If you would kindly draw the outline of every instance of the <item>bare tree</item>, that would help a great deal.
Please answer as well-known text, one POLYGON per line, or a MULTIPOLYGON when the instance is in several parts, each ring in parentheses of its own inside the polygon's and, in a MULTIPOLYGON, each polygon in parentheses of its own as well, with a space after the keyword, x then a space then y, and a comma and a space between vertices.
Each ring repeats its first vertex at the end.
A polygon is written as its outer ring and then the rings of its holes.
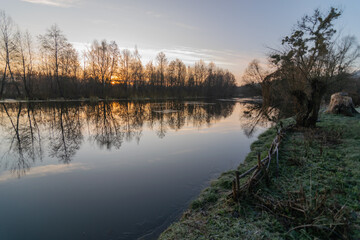
POLYGON ((2 97, 6 83, 7 71, 8 70, 12 84, 14 85, 19 95, 21 95, 20 90, 15 80, 13 71, 11 70, 12 64, 12 60, 15 56, 17 49, 16 40, 17 32, 15 28, 15 25, 11 17, 7 16, 4 11, 0 10, 0 39, 1 57, 5 63, 3 75, 2 80, 0 87, 0 98, 2 97))
POLYGON ((201 60, 195 63, 195 70, 194 74, 195 86, 198 86, 204 82, 207 76, 207 72, 205 62, 202 60, 201 60))
POLYGON ((150 61, 146 64, 145 69, 145 77, 149 85, 154 86, 156 81, 156 71, 155 66, 154 66, 152 61, 150 61))
POLYGON ((109 80, 113 79, 112 78, 118 70, 119 65, 120 51, 116 42, 115 41, 111 41, 109 45, 110 64, 109 75, 109 80))
POLYGON ((102 86, 102 92, 104 97, 105 93, 105 88, 106 84, 110 82, 112 78, 116 74, 118 70, 119 60, 120 50, 119 52, 118 46, 114 40, 108 44, 106 40, 102 40, 100 44, 96 39, 90 47, 86 55, 86 58, 91 69, 91 74, 92 78, 96 80, 101 82, 102 86))
POLYGON ((188 66, 187 69, 187 74, 186 85, 190 87, 196 86, 195 85, 195 75, 194 73, 195 71, 193 67, 188 66))
POLYGON ((31 80, 33 75, 34 75, 33 66, 33 58, 34 56, 32 39, 30 33, 28 32, 23 33, 19 31, 18 30, 17 39, 17 49, 19 60, 18 58, 19 64, 19 75, 21 76, 25 93, 27 98, 31 99, 32 97, 32 84, 31 80))
POLYGON ((104 89, 105 85, 106 79, 109 69, 111 62, 111 60, 108 53, 108 45, 105 39, 100 43, 96 40, 95 40, 92 45, 92 52, 94 60, 93 66, 95 67, 94 70, 95 77, 99 79, 100 80, 103 87, 104 89))
POLYGON ((39 40, 41 45, 41 48, 49 57, 52 72, 58 87, 61 97, 64 97, 63 89, 62 88, 62 84, 60 83, 59 74, 59 68, 60 58, 64 51, 68 45, 67 39, 58 26, 58 25, 54 24, 48 29, 47 30, 45 34, 39 36, 39 40))
POLYGON ((141 61, 141 57, 136 46, 134 52, 132 56, 133 56, 131 63, 131 67, 130 65, 131 71, 132 79, 134 83, 136 89, 138 89, 139 83, 142 84, 143 74, 143 66, 141 61))
POLYGON ((185 85, 185 81, 187 72, 186 71, 186 67, 184 63, 179 59, 176 59, 175 62, 175 66, 177 77, 177 85, 183 87, 185 85))
POLYGON ((161 52, 157 55, 156 60, 158 65, 158 69, 160 77, 160 86, 163 87, 165 82, 165 73, 168 61, 165 54, 162 52, 161 52))
POLYGON ((242 77, 243 82, 246 84, 250 85, 256 92, 257 93, 261 94, 263 97, 264 102, 269 100, 270 98, 270 93, 271 83, 267 77, 270 73, 270 72, 266 70, 261 66, 259 61, 257 59, 253 59, 249 64, 244 73, 242 77))
POLYGON ((184 63, 179 59, 178 59, 171 61, 168 68, 169 78, 169 82, 170 86, 183 86, 185 85, 186 73, 186 67, 184 63))
MULTIPOLYGON (((148 94, 152 96, 159 94, 169 95, 174 93, 173 87, 178 88, 180 93, 184 87, 197 89, 190 94, 207 94, 203 90, 205 85, 211 88, 222 86, 226 86, 230 75, 226 75, 226 71, 219 71, 215 66, 208 68, 201 59, 194 67, 188 67, 179 59, 174 60, 168 72, 168 59, 163 52, 158 53, 154 62, 144 67, 137 46, 133 52, 126 49, 120 52, 116 42, 99 41, 95 40, 87 50, 83 52, 81 66, 79 62, 79 54, 56 24, 52 25, 44 34, 38 36, 38 44, 34 44, 29 33, 19 31, 10 17, 0 10, 0 97, 19 97, 44 99, 58 97, 69 97, 75 98, 79 97, 106 96, 118 97, 125 93, 125 95, 136 94, 148 94), (122 82, 131 91, 123 90, 121 86, 116 86, 122 82), (171 72, 171 82, 168 77, 171 72)), ((212 90, 219 92, 223 90, 212 90)))
POLYGON ((76 78, 79 67, 79 65, 78 54, 74 48, 71 44, 67 44, 64 48, 63 53, 60 57, 59 62, 60 62, 59 67, 59 71, 61 75, 61 76, 65 76, 71 78, 71 77, 76 78))
POLYGON ((255 59, 251 61, 245 71, 242 77, 243 82, 247 84, 260 84, 264 82, 266 77, 269 73, 269 72, 265 70, 261 67, 260 62, 256 59, 255 59))
POLYGON ((211 62, 208 64, 207 71, 206 86, 209 88, 214 86, 215 78, 216 65, 212 62, 211 62))
POLYGON ((122 78, 124 81, 126 90, 129 84, 130 76, 131 71, 130 66, 132 60, 132 56, 131 52, 127 49, 123 49, 125 50, 122 50, 120 60, 120 70, 122 78))

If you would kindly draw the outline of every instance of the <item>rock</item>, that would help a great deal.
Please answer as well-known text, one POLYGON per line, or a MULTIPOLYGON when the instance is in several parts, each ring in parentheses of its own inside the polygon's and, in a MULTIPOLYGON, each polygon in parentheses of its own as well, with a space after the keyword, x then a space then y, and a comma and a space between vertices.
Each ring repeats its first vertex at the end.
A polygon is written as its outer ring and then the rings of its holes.
POLYGON ((353 116, 358 113, 356 110, 351 97, 350 98, 346 92, 339 92, 334 94, 331 97, 330 103, 327 110, 325 111, 328 113, 338 114, 342 114, 348 116, 353 116))

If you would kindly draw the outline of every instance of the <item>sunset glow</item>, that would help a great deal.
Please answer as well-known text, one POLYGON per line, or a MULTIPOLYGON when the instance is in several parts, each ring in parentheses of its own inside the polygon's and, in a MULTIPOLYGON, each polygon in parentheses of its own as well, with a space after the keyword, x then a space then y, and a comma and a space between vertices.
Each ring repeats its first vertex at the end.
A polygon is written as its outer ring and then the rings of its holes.
POLYGON ((338 23, 344 33, 350 32, 360 39, 360 31, 356 25, 358 21, 357 14, 360 10, 359 2, 354 0, 344 2, 339 0, 323 1, 318 0, 314 1, 307 0, 298 2, 278 1, 262 1, 254 2, 232 1, 225 3, 218 1, 199 2, 187 1, 170 2, 166 1, 121 1, 107 0, 103 1, 65 0, 25 0, 21 1, 7 0, 2 0, 2 7, 15 21, 24 30, 28 29, 35 36, 41 34, 52 24, 57 23, 71 42, 76 42, 79 50, 85 49, 95 39, 102 39, 115 40, 118 44, 120 49, 133 49, 136 44, 144 63, 155 59, 157 53, 163 50, 170 60, 180 58, 187 64, 191 65, 200 59, 204 59, 207 63, 211 62, 234 73, 239 83, 248 62, 255 58, 266 60, 266 55, 271 48, 277 47, 278 41, 304 13, 309 13, 315 8, 325 9, 331 5, 343 8, 345 13, 343 18, 338 23), (224 17, 218 17, 218 11, 225 13, 224 17), (127 20, 120 22, 118 16, 127 20))

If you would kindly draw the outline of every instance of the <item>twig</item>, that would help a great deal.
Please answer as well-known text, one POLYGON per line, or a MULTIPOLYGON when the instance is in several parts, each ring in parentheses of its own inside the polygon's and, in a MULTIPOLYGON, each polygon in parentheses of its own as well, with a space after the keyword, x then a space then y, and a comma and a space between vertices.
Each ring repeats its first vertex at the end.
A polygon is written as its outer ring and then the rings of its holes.
POLYGON ((334 226, 347 225, 344 223, 336 223, 338 224, 333 223, 329 223, 327 224, 310 224, 300 225, 289 230, 286 234, 286 235, 290 233, 290 232, 295 230, 297 229, 311 227, 319 227, 330 226, 334 226))

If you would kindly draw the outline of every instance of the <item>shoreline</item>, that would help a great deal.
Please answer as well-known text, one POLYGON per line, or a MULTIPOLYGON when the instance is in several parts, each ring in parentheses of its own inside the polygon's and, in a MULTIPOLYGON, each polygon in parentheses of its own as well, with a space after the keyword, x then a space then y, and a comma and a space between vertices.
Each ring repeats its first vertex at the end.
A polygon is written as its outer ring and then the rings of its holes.
POLYGON ((210 98, 202 97, 195 97, 175 98, 128 98, 130 99, 124 98, 108 98, 110 99, 99 98, 95 97, 97 98, 90 98, 70 99, 60 98, 41 100, 36 100, 16 99, 2 99, 1 98, 0 103, 7 103, 28 102, 33 102, 37 103, 48 102, 91 102, 110 101, 156 101, 173 100, 194 99, 208 99, 210 98))
MULTIPOLYGON (((360 226, 356 219, 360 219, 360 204, 357 198, 360 193, 360 133, 360 116, 348 117, 322 113, 317 128, 313 129, 296 129, 288 133, 281 144, 279 157, 280 167, 279 178, 270 172, 270 184, 262 182, 237 202, 230 197, 232 183, 237 169, 242 174, 257 162, 256 153, 260 152, 264 157, 276 133, 275 126, 262 133, 251 146, 251 151, 241 165, 236 169, 225 172, 207 188, 193 201, 178 221, 174 222, 160 235, 159 239, 289 239, 314 238, 327 239, 335 236, 330 234, 344 235, 350 239, 360 239, 360 226), (303 203, 295 202, 306 211, 306 218, 301 214, 285 204, 296 200, 294 193, 306 196, 303 203), (323 202, 319 209, 313 209, 314 205, 318 204, 320 197, 323 202), (346 224, 340 225, 340 221, 346 220, 346 224), (334 219, 340 215, 341 219, 334 219)), ((275 164, 271 163, 270 169, 274 172, 275 164)), ((286 120, 288 125, 292 120, 286 120)))
MULTIPOLYGON (((165 98, 110 98, 106 99, 102 98, 96 98, 91 98, 71 99, 67 99, 61 98, 55 99, 37 100, 15 99, 0 99, 0 103, 16 103, 20 102, 25 103, 35 103, 68 102, 91 102, 112 101, 159 101, 180 100, 178 101, 187 100, 207 100, 228 101, 242 101, 239 99, 245 99, 243 100, 247 102, 245 103, 250 103, 252 102, 251 98, 235 97, 223 98, 225 99, 220 98, 200 97, 185 97, 177 98, 179 97, 165 98)), ((255 102, 258 100, 252 100, 255 102)))

